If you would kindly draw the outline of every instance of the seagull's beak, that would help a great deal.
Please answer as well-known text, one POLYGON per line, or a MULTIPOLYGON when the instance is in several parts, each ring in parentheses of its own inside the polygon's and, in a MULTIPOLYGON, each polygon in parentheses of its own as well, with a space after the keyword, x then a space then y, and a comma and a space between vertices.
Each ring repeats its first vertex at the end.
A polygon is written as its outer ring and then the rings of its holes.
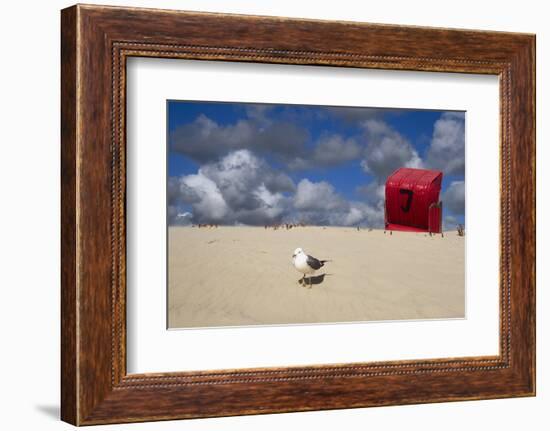
POLYGON ((297 254, 293 254, 292 257, 294 258, 296 255, 297 254))

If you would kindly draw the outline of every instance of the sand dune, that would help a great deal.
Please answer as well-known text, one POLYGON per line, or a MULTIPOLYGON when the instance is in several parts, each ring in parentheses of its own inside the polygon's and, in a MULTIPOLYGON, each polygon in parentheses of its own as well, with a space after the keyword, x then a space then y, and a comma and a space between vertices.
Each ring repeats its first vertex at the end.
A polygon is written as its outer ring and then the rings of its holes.
POLYGON ((168 234, 169 248, 168 287, 169 327, 174 328, 389 320, 443 318, 459 318, 465 315, 464 237, 460 237, 454 232, 431 237, 425 234, 394 232, 391 236, 379 230, 372 231, 330 227, 302 227, 289 230, 266 230, 262 227, 222 227, 209 229, 188 227, 170 227, 168 234), (297 283, 301 276, 293 267, 291 256, 297 246, 316 257, 333 260, 318 272, 319 278, 310 290, 297 283))

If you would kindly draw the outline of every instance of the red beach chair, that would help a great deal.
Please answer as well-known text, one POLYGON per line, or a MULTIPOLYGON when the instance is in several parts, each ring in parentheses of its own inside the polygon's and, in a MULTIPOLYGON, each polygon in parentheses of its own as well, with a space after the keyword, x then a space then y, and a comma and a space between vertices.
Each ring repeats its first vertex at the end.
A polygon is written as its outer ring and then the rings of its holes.
POLYGON ((394 231, 426 232, 431 233, 442 233, 442 204, 439 200, 443 175, 442 171, 408 168, 399 168, 387 178, 385 190, 385 230, 394 231))

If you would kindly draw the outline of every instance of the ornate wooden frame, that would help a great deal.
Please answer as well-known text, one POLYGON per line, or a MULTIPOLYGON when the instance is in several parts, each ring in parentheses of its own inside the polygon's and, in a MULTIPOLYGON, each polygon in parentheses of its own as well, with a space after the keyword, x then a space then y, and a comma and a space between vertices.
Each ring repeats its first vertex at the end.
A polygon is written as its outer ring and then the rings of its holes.
POLYGON ((76 425, 343 408, 535 395, 535 35, 263 17, 78 5, 62 11, 61 45, 62 49, 62 154, 62 340, 61 419, 76 425), (127 375, 125 363, 125 67, 128 56, 138 56, 233 61, 492 74, 500 76, 501 166, 500 355, 492 357, 467 357, 414 361, 342 364, 321 366, 127 375))

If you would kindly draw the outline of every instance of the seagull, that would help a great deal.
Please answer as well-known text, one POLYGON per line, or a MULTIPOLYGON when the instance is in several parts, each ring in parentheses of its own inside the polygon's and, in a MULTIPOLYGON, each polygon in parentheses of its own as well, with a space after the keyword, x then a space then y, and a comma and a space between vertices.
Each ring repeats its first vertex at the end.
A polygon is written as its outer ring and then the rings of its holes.
MULTIPOLYGON (((294 252, 293 256, 293 263, 297 271, 303 273, 303 277, 299 281, 299 283, 305 282, 305 278, 306 274, 313 274, 317 270, 324 266, 325 263, 330 261, 328 260, 320 260, 311 256, 306 254, 301 248, 297 248, 294 252)), ((311 277, 310 282, 309 288, 311 288, 311 277)))

